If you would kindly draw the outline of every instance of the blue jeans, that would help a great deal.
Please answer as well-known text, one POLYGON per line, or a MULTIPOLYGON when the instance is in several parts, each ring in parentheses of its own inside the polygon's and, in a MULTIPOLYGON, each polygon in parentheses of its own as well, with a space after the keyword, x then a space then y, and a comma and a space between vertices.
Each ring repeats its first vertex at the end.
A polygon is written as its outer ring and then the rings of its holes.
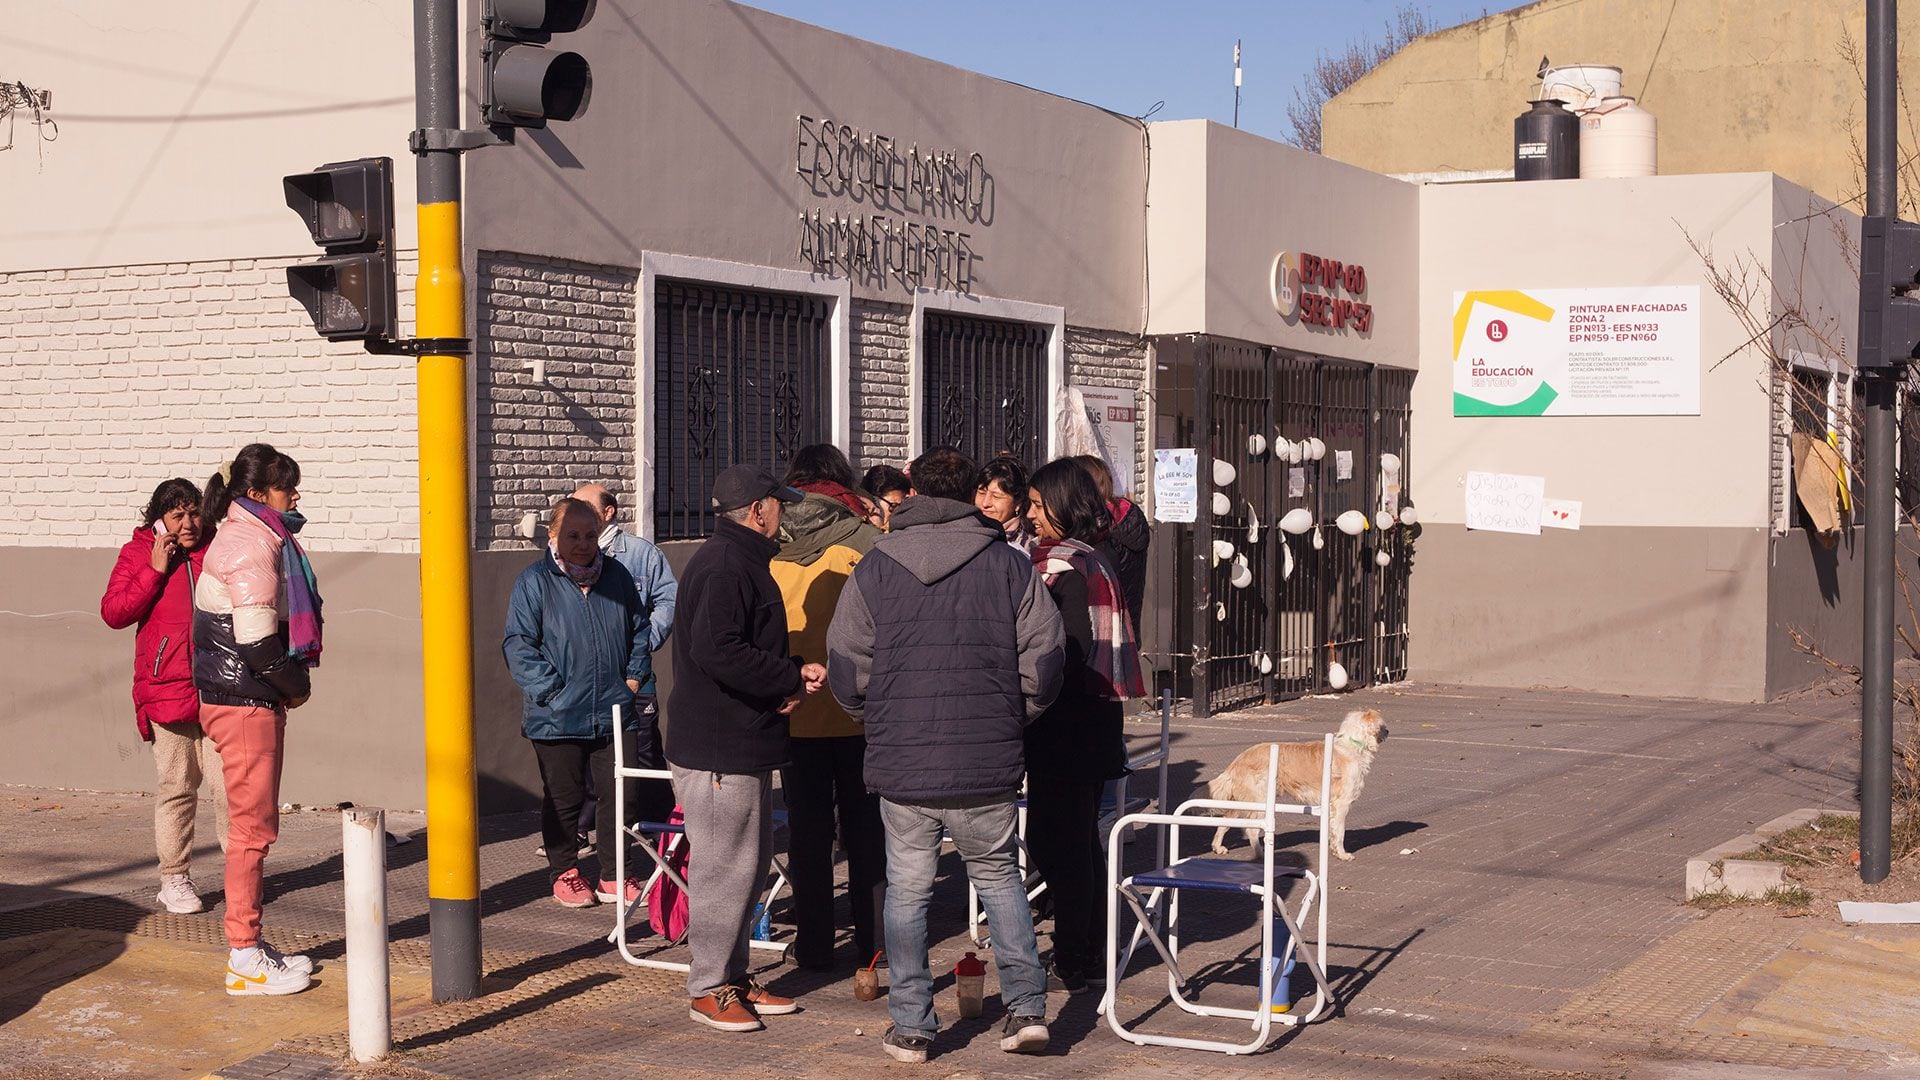
POLYGON ((1015 803, 1011 795, 987 800, 941 800, 929 805, 903 804, 881 799, 881 815, 886 831, 888 888, 885 906, 885 935, 889 974, 888 1002, 893 1024, 902 1033, 932 1037, 940 1027, 933 1006, 926 923, 943 833, 951 835, 984 908, 989 925, 1003 1004, 1011 1015, 1045 1017, 1046 983, 1038 953, 1030 908, 1017 860, 1015 803))

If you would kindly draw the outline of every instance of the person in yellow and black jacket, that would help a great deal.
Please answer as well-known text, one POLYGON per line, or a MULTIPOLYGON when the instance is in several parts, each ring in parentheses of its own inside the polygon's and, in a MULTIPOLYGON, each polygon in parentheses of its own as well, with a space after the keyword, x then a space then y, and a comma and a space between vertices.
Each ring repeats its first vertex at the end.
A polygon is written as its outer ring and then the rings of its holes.
MULTIPOLYGON (((885 838, 877 797, 863 783, 864 729, 827 693, 803 699, 791 715, 791 764, 781 770, 782 791, 789 815, 790 845, 788 872, 792 888, 796 935, 792 953, 796 964, 807 970, 834 970, 833 848, 837 815, 847 859, 855 950, 852 967, 868 963, 882 943, 877 894, 885 878, 885 838)), ((786 509, 778 537, 782 548, 769 567, 785 603, 791 654, 810 658, 826 656, 826 637, 843 585, 881 533, 854 512, 826 485, 839 470, 828 468, 822 476, 796 476, 837 459, 849 479, 852 471, 836 448, 826 445, 802 448, 786 481, 808 492, 803 501, 786 509)))

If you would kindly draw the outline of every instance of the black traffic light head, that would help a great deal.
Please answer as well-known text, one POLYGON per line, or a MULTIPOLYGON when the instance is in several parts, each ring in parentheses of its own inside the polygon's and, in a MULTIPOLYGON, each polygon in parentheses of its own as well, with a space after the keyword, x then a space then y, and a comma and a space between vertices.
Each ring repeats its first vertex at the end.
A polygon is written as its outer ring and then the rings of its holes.
POLYGON ((383 157, 324 165, 311 172, 286 176, 283 183, 287 204, 301 216, 314 242, 324 248, 329 256, 314 262, 294 265, 287 269, 288 291, 310 313, 317 331, 330 340, 391 339, 397 329, 397 306, 394 265, 392 159, 383 157))
POLYGON ((1861 219, 1860 331, 1856 366, 1862 369, 1881 369, 1906 366, 1920 354, 1920 299, 1906 294, 1920 284, 1920 225, 1886 216, 1869 216, 1861 219))
POLYGON ((592 75, 586 59, 576 52, 542 48, 554 35, 577 31, 592 18, 596 0, 487 0, 482 55, 484 74, 482 120, 493 126, 544 127, 549 120, 566 121, 583 115, 591 95, 592 75))

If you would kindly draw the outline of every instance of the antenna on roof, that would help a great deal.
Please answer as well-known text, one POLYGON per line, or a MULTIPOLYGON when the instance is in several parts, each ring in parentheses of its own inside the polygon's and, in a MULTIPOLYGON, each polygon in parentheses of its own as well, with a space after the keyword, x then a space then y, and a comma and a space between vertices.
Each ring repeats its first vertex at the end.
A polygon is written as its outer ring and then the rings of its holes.
POLYGON ((1233 127, 1237 129, 1240 106, 1242 81, 1241 56, 1241 39, 1236 39, 1233 55, 1234 63, 1234 98, 1233 127))

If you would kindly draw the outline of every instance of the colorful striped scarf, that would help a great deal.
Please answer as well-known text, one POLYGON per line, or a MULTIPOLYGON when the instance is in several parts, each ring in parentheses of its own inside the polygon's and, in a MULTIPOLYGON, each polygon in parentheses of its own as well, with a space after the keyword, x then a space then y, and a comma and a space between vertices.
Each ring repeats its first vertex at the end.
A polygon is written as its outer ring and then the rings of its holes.
POLYGON ((243 496, 237 496, 234 501, 257 518, 282 541, 282 560, 288 600, 289 656, 309 668, 317 667, 322 649, 322 600, 317 589, 317 580, 308 556, 293 535, 306 521, 297 511, 282 512, 243 496))
POLYGON ((1102 696, 1113 701, 1145 697, 1146 689, 1137 645, 1120 585, 1108 561, 1087 544, 1073 539, 1052 540, 1036 540, 1031 555, 1036 569, 1050 588, 1062 573, 1077 572, 1085 579, 1093 640, 1086 660, 1102 696))

